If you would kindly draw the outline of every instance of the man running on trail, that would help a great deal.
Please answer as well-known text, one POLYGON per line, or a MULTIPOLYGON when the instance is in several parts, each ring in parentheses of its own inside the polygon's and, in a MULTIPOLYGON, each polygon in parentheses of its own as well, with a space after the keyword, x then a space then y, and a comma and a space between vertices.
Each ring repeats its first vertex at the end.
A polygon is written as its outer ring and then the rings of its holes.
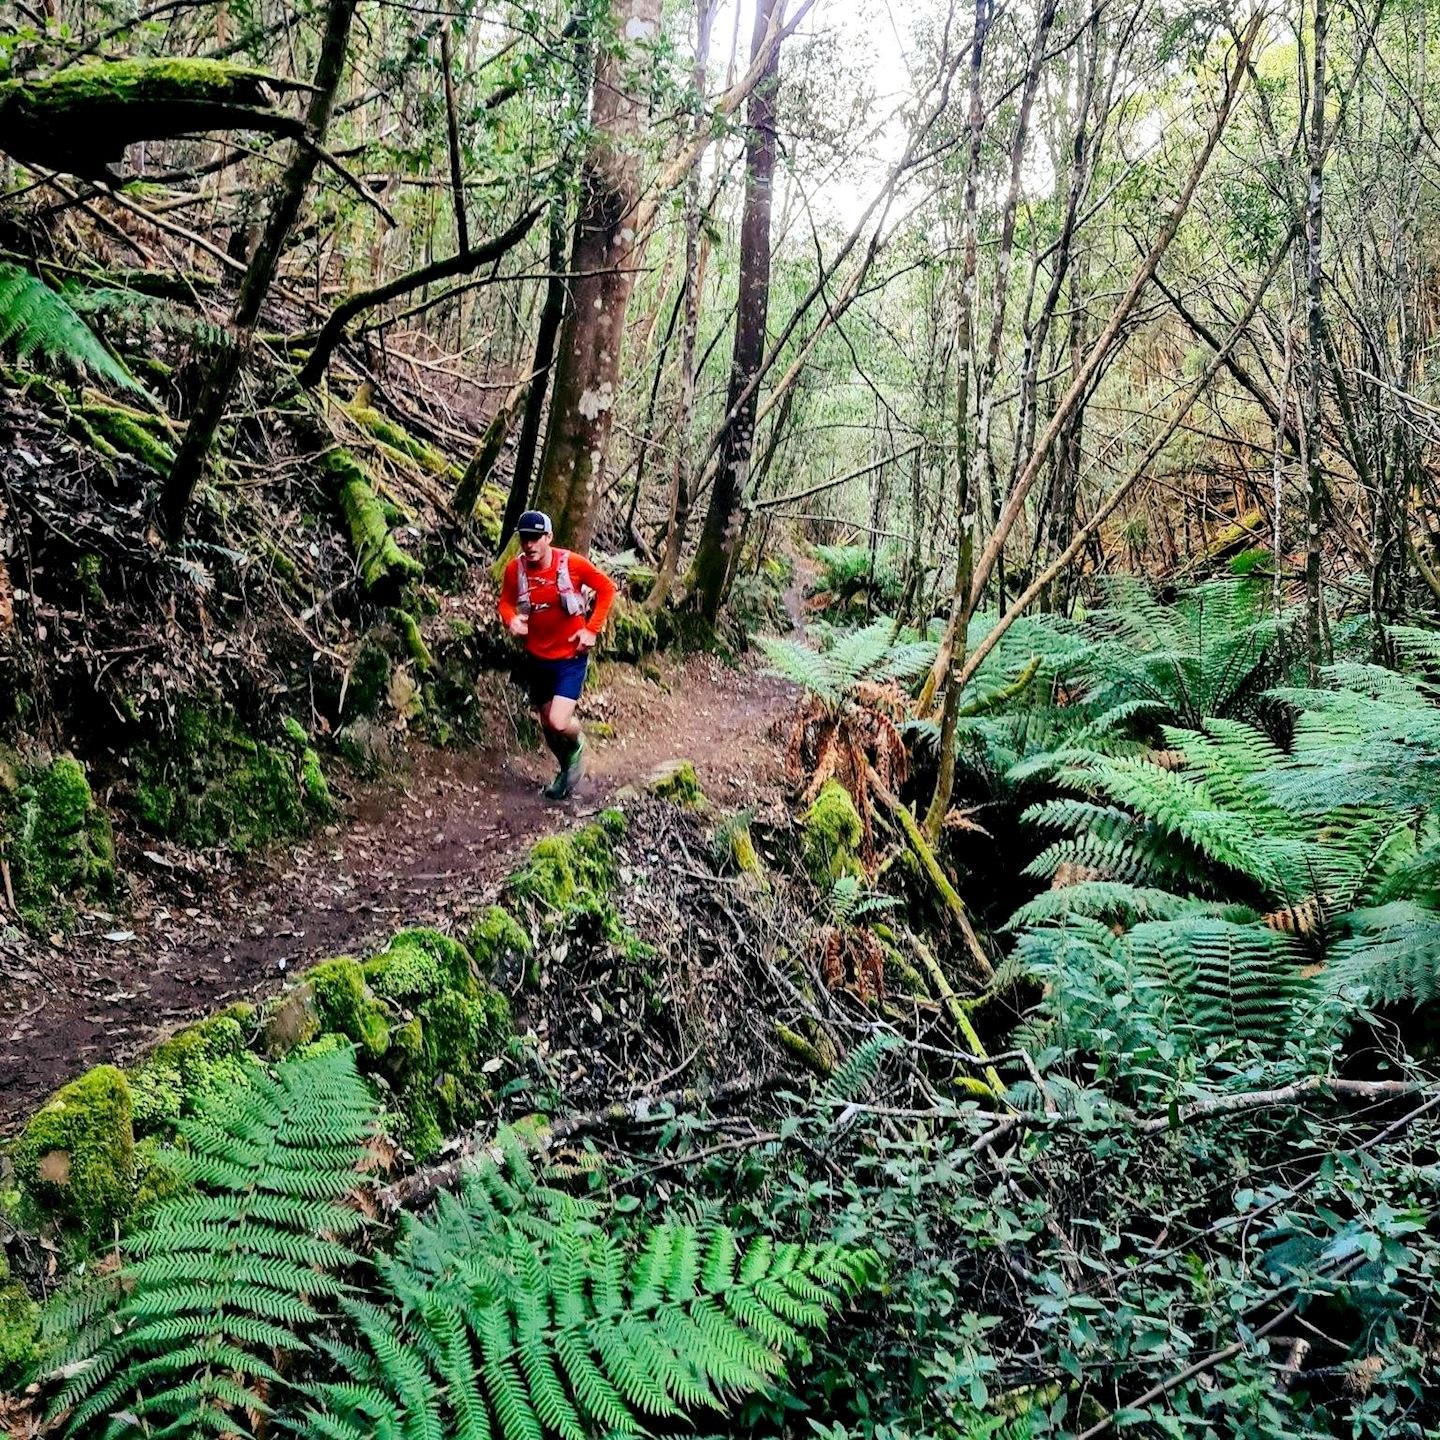
POLYGON ((584 738, 575 709, 583 687, 589 657, 608 614, 616 589, 614 582, 584 557, 554 546, 551 519, 542 511, 526 511, 517 524, 521 552, 505 569, 498 607, 503 624, 526 643, 526 684, 546 743, 560 764, 559 774, 542 793, 549 799, 562 799, 571 794, 584 772, 584 738), (593 602, 587 602, 586 591, 593 592, 593 602))

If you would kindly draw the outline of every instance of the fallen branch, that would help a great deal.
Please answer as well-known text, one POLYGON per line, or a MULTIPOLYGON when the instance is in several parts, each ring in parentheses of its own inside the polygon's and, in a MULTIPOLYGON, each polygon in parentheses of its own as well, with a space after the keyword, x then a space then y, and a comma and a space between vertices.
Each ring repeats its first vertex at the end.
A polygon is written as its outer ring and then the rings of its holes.
POLYGON ((898 821, 912 849, 961 932, 981 979, 987 983, 995 978, 993 967, 971 923, 962 899, 945 874, 934 852, 909 810, 888 789, 872 767, 867 766, 867 778, 872 792, 898 821))
MULTIPOLYGON (((672 1110, 693 1109, 743 1097, 765 1089, 770 1082, 742 1076, 707 1089, 687 1088, 615 1103, 594 1111, 565 1116, 525 1138, 537 1155, 576 1135, 651 1123, 670 1118, 672 1110)), ((423 1206, 441 1190, 454 1187, 469 1161, 491 1148, 489 1123, 468 1131, 452 1143, 454 1150, 452 1157, 403 1177, 381 1190, 376 1198, 383 1213, 423 1206)))
POLYGON ((312 389, 323 376, 331 356, 343 339, 347 325, 359 314, 421 287, 472 271, 501 258, 524 238, 547 206, 537 205, 532 207, 500 235, 446 259, 428 264, 371 289, 352 295, 335 307, 319 332, 312 350, 299 374, 300 384, 312 389))

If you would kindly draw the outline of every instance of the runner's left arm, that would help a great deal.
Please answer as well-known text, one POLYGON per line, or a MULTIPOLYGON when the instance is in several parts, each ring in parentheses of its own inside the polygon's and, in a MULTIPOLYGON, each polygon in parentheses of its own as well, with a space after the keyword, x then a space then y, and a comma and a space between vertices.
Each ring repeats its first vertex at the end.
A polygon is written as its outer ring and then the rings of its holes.
POLYGON ((594 608, 587 622, 587 628, 598 635, 602 629, 612 604, 617 588, 613 580, 584 557, 572 553, 570 564, 572 580, 578 586, 587 586, 595 592, 596 600, 594 608))

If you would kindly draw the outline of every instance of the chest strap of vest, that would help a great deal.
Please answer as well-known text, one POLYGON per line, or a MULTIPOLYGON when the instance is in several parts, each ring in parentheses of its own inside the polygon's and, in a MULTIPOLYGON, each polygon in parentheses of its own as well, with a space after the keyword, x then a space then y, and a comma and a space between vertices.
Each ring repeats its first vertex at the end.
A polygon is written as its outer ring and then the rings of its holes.
MULTIPOLYGON (((556 583, 561 605, 567 614, 574 615, 583 613, 585 609, 584 599, 573 585, 569 569, 570 551, 556 547, 555 554, 557 563, 556 574, 556 583)), ((522 613, 529 613, 531 608, 530 593, 530 581, 523 555, 518 561, 517 590, 517 608, 522 613)))

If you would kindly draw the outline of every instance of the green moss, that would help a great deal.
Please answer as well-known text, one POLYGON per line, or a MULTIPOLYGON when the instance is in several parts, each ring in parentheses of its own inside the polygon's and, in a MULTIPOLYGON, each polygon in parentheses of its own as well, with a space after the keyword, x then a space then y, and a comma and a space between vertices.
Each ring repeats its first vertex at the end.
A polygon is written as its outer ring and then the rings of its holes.
POLYGON ((434 660, 421 632, 419 624, 414 615, 405 609, 395 608, 390 611, 391 619, 401 636, 407 652, 421 672, 428 673, 434 669, 434 660))
POLYGON ((39 1308, 19 1282, 11 1282, 0 1286, 0 1391, 19 1392, 27 1382, 38 1358, 39 1308))
POLYGON ((24 923, 39 930, 64 913, 71 899, 106 893, 113 883, 115 870, 113 840, 108 819, 94 803, 83 765, 68 756, 50 762, 15 766, 13 787, 0 789, 0 855, 7 860, 17 907, 24 923))
POLYGON ((840 783, 832 779, 826 782, 802 822, 802 850, 806 869, 817 884, 827 886, 845 874, 864 874, 857 852, 863 838, 862 821, 851 797, 840 783))
POLYGON ((160 474, 166 474, 176 458, 172 446, 155 431, 162 427, 156 418, 118 406, 87 402, 80 407, 79 414, 93 433, 99 435, 117 453, 140 461, 160 474))
POLYGON ((508 1004, 501 993, 488 989, 476 998, 447 991, 426 1002, 419 1014, 424 1036, 423 1064, 437 1095, 436 1116, 444 1132, 453 1134, 475 1122, 492 1098, 492 1083, 484 1065, 507 1054, 512 1031, 508 1004))
POLYGON ((390 1055, 397 1065, 407 1068, 413 1068, 424 1056, 424 1033, 422 1024, 418 1017, 413 1017, 404 1024, 396 1027, 391 1031, 390 1055))
POLYGON ((487 484, 482 487, 470 517, 472 523, 486 547, 493 550, 498 544, 504 511, 508 498, 507 491, 493 484, 487 484))
POLYGON ((396 933, 386 950, 367 961, 363 968, 364 978, 376 996, 408 1006, 447 990, 469 995, 478 993, 480 988, 469 951, 457 941, 434 930, 419 928, 396 933))
POLYGON ((722 858, 739 874, 764 883, 764 867, 755 846, 749 823, 743 814, 722 827, 719 837, 722 858))
POLYGON ((136 1189, 131 1213, 136 1215, 155 1203, 184 1192, 190 1184, 179 1174, 174 1165, 175 1146, 159 1135, 150 1135, 137 1142, 135 1152, 136 1176, 136 1189))
POLYGON ((658 577, 657 572, 651 567, 640 564, 629 567, 623 583, 624 594, 634 601, 644 601, 650 594, 658 577))
POLYGON ((333 816, 337 808, 330 791, 318 753, 311 745, 307 734, 299 722, 288 716, 282 720, 282 729, 298 757, 300 785, 306 801, 319 816, 326 818, 333 816))
POLYGON ((469 946, 480 975, 491 979, 509 957, 527 957, 534 950, 530 936, 514 917, 502 906, 492 905, 472 927, 469 938, 469 946))
POLYGON ((509 878, 506 889, 516 898, 529 901, 544 911, 563 911, 585 896, 608 892, 614 882, 617 866, 613 840, 624 830, 624 818, 614 811, 607 811, 595 822, 568 834, 546 837, 533 846, 524 867, 509 878))
POLYGON ((707 803, 699 784, 693 763, 688 760, 671 761, 652 774, 646 786, 655 796, 687 809, 699 809, 707 803))
POLYGON ((317 755, 305 746, 296 755, 289 752, 293 739, 287 728, 285 749, 245 735, 227 708, 193 699, 182 703, 171 735, 137 747, 131 754, 136 776, 133 798, 136 810, 145 825, 195 848, 223 847, 238 855, 275 840, 305 832, 315 813, 331 803, 317 755))
POLYGON ((635 661, 658 648, 659 642, 654 615, 623 594, 618 594, 607 618, 602 641, 605 654, 616 660, 635 661))
POLYGON ((343 407, 348 415, 378 443, 382 449, 401 462, 417 464, 430 474, 458 477, 460 472, 439 449, 415 438, 399 424, 388 419, 372 406, 357 398, 343 407))
POLYGON ((367 986, 363 969, 355 959, 342 956, 321 963, 305 972, 303 979, 310 992, 322 1032, 334 1032, 356 1042, 363 1056, 373 1059, 383 1055, 389 1044, 388 1014, 367 986))
POLYGON ((101 557, 94 553, 87 553, 78 557, 75 563, 75 578, 80 591, 86 602, 93 609, 103 608, 106 597, 100 584, 100 577, 103 571, 103 562, 101 557))
POLYGON ((349 531, 352 547, 363 583, 373 592, 394 593, 423 575, 423 567, 397 545, 384 509, 365 470, 348 451, 337 447, 324 451, 317 459, 317 464, 327 475, 333 487, 337 505, 349 531))
POLYGON ((135 1189, 135 1165, 131 1094, 125 1076, 113 1066, 101 1065, 57 1091, 28 1123, 11 1153, 15 1174, 22 1193, 22 1214, 29 1224, 54 1223, 88 1246, 107 1237, 114 1223, 128 1213, 135 1189))
POLYGON ((350 670, 350 678, 345 694, 345 713, 350 716, 372 717, 378 714, 387 700, 392 666, 392 659, 374 635, 367 637, 361 642, 350 670))
POLYGON ((246 1050, 246 1031, 235 1016, 221 1014, 184 1029, 159 1046, 128 1074, 132 1098, 133 1125, 136 1136, 169 1135, 178 1119, 192 1114, 205 1099, 241 1082, 252 1061, 246 1050))

